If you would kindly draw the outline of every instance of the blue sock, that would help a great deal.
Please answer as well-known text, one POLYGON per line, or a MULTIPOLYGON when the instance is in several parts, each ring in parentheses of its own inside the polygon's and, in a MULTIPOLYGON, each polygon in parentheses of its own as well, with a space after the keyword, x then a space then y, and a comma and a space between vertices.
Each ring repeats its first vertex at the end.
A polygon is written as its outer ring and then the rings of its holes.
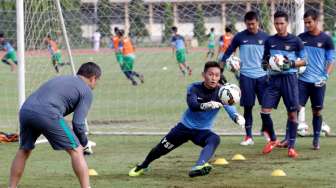
POLYGON ((262 122, 263 126, 262 124, 264 130, 267 131, 270 137, 271 141, 275 141, 276 139, 275 130, 274 132, 273 122, 271 118, 270 114, 260 113, 261 115, 262 122))
POLYGON ((251 137, 252 137, 252 125, 253 121, 252 110, 253 107, 244 107, 244 117, 246 122, 245 123, 246 136, 251 137))
POLYGON ((313 115, 313 132, 314 140, 318 141, 320 136, 321 129, 322 123, 322 116, 319 116, 313 115))
POLYGON ((288 142, 289 138, 289 124, 287 120, 286 129, 285 136, 284 140, 287 140, 288 142))
POLYGON ((220 137, 218 135, 214 134, 211 135, 211 136, 206 139, 206 144, 204 148, 202 150, 199 157, 198 161, 196 163, 197 166, 202 165, 204 165, 204 163, 208 162, 213 155, 216 149, 220 142, 220 137))
POLYGON ((297 129, 298 123, 293 121, 287 120, 287 124, 289 132, 288 137, 288 148, 294 148, 295 144, 296 137, 297 131, 297 129))

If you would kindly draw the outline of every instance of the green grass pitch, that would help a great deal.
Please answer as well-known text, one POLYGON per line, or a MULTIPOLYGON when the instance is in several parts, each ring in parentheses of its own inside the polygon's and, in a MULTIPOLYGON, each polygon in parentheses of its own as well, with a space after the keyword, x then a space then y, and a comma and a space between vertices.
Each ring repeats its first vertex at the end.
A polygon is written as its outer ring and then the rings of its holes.
MULTIPOLYGON (((201 80, 201 73, 205 60, 205 49, 197 49, 191 50, 187 57, 188 62, 193 69, 193 75, 190 77, 183 77, 178 69, 175 58, 172 54, 170 48, 143 48, 137 50, 137 56, 135 64, 135 70, 145 75, 145 83, 136 87, 132 86, 121 72, 112 50, 103 49, 100 53, 93 53, 87 50, 83 51, 73 50, 74 58, 77 69, 81 63, 88 61, 94 61, 102 67, 103 73, 101 80, 98 84, 97 88, 94 92, 94 102, 88 116, 91 131, 110 132, 166 132, 179 121, 181 115, 186 107, 185 97, 186 93, 186 86, 193 82, 201 80), (166 70, 162 69, 166 66, 166 70)), ((2 106, 0 110, 0 130, 13 132, 17 127, 17 97, 16 74, 10 73, 9 67, 3 64, 0 69, 0 77, 2 89, 0 93, 0 99, 2 106)), ((47 52, 33 56, 27 53, 26 70, 26 94, 27 96, 46 80, 56 75, 51 65, 47 52)), ((336 128, 336 119, 333 112, 333 101, 335 101, 336 91, 336 78, 334 72, 328 82, 327 94, 325 100, 325 109, 323 112, 324 117, 333 132, 336 128)), ((225 113, 220 113, 215 125, 215 130, 224 133, 243 133, 227 116, 225 113)), ((286 112, 283 104, 281 103, 278 109, 272 113, 275 125, 278 132, 284 132, 286 120, 286 112)), ((258 134, 261 122, 259 116, 259 106, 254 107, 254 133, 258 134)), ((61 74, 71 74, 70 66, 66 66, 61 69, 61 74)), ((308 104, 306 115, 309 125, 311 121, 310 104, 308 104)), ((232 74, 227 72, 226 75, 230 82, 237 83, 232 74)), ((62 55, 65 62, 66 55, 62 55)), ((242 113, 242 108, 237 108, 242 113)))
MULTIPOLYGON (((104 188, 108 187, 121 188, 144 187, 148 188, 161 187, 177 188, 188 187, 204 187, 257 188, 264 187, 273 188, 286 187, 301 188, 332 187, 336 185, 335 174, 336 168, 335 164, 336 154, 334 147, 336 143, 336 137, 322 138, 320 151, 311 151, 311 138, 298 138, 297 146, 300 156, 296 159, 287 158, 287 149, 276 149, 268 155, 262 155, 261 151, 265 141, 262 137, 257 137, 255 146, 245 147, 238 145, 242 137, 226 136, 221 136, 221 142, 214 156, 228 159, 229 165, 215 167, 208 176, 192 178, 187 177, 188 171, 197 159, 201 148, 189 142, 152 163, 150 171, 141 177, 127 177, 128 170, 138 163, 142 161, 151 148, 160 140, 160 136, 91 136, 92 140, 97 142, 94 155, 87 157, 89 168, 93 168, 98 172, 98 176, 91 176, 91 186, 97 188, 104 188), (274 169, 282 169, 287 173, 287 177, 275 177, 269 176, 274 169), (232 156, 238 153, 244 155, 247 161, 231 161, 232 156)), ((37 146, 27 164, 20 188, 46 188, 53 187, 64 188, 79 187, 78 182, 72 170, 68 155, 64 152, 53 152, 48 143, 37 146)), ((0 145, 1 155, 0 162, 0 187, 7 187, 10 164, 17 148, 17 143, 0 145)))
MULTIPOLYGON (((143 159, 149 150, 159 141, 160 137, 156 136, 91 136, 93 140, 97 142, 94 155, 87 158, 90 167, 98 171, 99 176, 91 178, 92 187, 206 187, 332 187, 336 185, 335 176, 335 138, 322 138, 321 151, 310 151, 311 138, 299 138, 297 147, 300 156, 297 160, 287 159, 286 150, 276 150, 267 156, 260 155, 264 141, 260 136, 256 140, 257 144, 252 147, 242 147, 238 144, 243 137, 223 136, 221 144, 216 153, 216 157, 224 157, 231 163, 226 166, 216 166, 209 176, 192 179, 188 178, 187 172, 196 160, 201 149, 195 146, 187 144, 152 164, 152 171, 143 177, 131 178, 127 176, 128 170, 143 159), (270 173, 276 168, 281 168, 287 173, 288 177, 270 177, 270 173), (236 153, 242 154, 248 159, 243 162, 235 162, 228 160, 236 153)), ((103 68, 103 76, 97 88, 94 92, 94 102, 88 118, 91 131, 114 132, 160 132, 165 133, 178 122, 181 115, 186 107, 185 98, 186 86, 192 82, 201 80, 201 73, 205 58, 205 52, 201 50, 193 50, 188 55, 188 60, 193 70, 193 74, 190 78, 181 76, 170 49, 138 49, 135 69, 145 75, 145 84, 136 87, 132 86, 121 73, 113 53, 104 51, 96 54, 88 53, 73 53, 77 68, 81 62, 96 61, 103 68)), ((49 145, 39 145, 28 162, 21 187, 79 187, 72 171, 68 157, 65 152, 53 152, 49 145)), ((17 128, 17 97, 16 74, 10 72, 8 66, 2 64, 0 70, 1 87, 0 98, 2 106, 0 110, 0 130, 14 132, 17 128)), ((56 75, 48 58, 44 54, 33 57, 27 56, 26 67, 26 95, 28 95, 43 82, 56 75)), ((328 84, 327 92, 323 114, 333 133, 336 129, 336 119, 334 115, 334 104, 336 93, 336 74, 332 73, 328 84)), ((7 187, 9 166, 17 148, 17 144, 0 145, 0 187, 7 187)), ((233 133, 244 134, 242 130, 229 120, 225 113, 219 113, 214 129, 218 133, 233 133)), ((283 104, 279 104, 279 109, 272 113, 277 133, 284 133, 286 114, 283 104)), ((258 134, 260 128, 259 107, 254 108, 254 133, 258 134)), ((308 103, 306 115, 309 125, 311 121, 310 105, 308 103)), ((60 74, 71 74, 70 67, 63 67, 60 74)), ((231 73, 227 73, 230 82, 236 82, 231 73)), ((242 108, 237 109, 242 113, 242 108)))

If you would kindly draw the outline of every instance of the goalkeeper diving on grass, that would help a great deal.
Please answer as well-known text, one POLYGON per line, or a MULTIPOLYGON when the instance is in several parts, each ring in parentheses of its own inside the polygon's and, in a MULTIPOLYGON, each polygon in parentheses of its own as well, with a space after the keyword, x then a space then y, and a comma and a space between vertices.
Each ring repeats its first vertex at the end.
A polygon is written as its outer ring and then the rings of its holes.
POLYGON ((203 82, 196 82, 191 84, 188 88, 186 97, 188 108, 184 113, 179 123, 165 136, 162 139, 148 154, 144 161, 133 168, 129 171, 129 176, 138 176, 144 173, 149 167, 150 163, 180 146, 186 142, 191 141, 195 144, 203 148, 197 161, 188 173, 190 177, 202 176, 210 173, 212 167, 208 162, 213 155, 220 142, 220 137, 211 130, 213 126, 215 118, 218 113, 220 108, 222 107, 226 110, 230 117, 232 119, 240 126, 244 127, 245 123, 245 119, 240 115, 237 112, 235 107, 224 104, 218 95, 219 90, 221 86, 219 83, 221 73, 220 70, 220 66, 217 62, 211 61, 206 63, 202 74, 203 78, 203 82))
POLYGON ((101 70, 99 66, 93 62, 83 63, 79 69, 76 76, 69 75, 56 77, 46 82, 29 97, 22 106, 19 113, 20 127, 20 146, 13 161, 11 169, 9 187, 16 188, 23 173, 26 162, 35 146, 35 142, 41 134, 45 136, 54 150, 64 150, 70 155, 73 169, 79 180, 81 188, 89 188, 89 177, 88 168, 83 153, 92 153, 91 147, 85 132, 85 119, 90 108, 93 99, 92 92, 96 85, 101 75, 101 70), (64 117, 73 112, 72 129, 70 129, 64 117))

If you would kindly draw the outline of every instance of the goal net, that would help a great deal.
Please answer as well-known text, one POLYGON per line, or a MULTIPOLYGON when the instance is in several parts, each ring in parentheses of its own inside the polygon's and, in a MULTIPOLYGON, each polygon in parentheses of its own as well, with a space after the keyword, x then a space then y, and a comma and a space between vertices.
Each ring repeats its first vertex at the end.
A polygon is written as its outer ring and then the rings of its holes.
MULTIPOLYGON (((188 84, 202 79, 201 72, 206 59, 207 45, 207 36, 211 27, 215 29, 216 42, 223 33, 225 28, 229 26, 236 32, 246 29, 242 18, 247 11, 254 10, 258 12, 261 17, 262 28, 271 34, 275 32, 272 22, 273 13, 277 10, 285 10, 290 16, 290 32, 296 33, 302 29, 302 8, 311 8, 319 10, 323 15, 324 28, 333 31, 335 26, 330 26, 330 19, 336 15, 334 2, 328 4, 324 1, 306 0, 303 5, 301 0, 279 0, 219 1, 211 0, 205 1, 145 0, 60 0, 62 12, 75 68, 79 67, 82 63, 90 61, 98 63, 102 69, 102 77, 97 87, 94 91, 94 101, 87 120, 91 133, 138 134, 150 134, 165 133, 178 122, 186 107, 186 88, 188 84), (132 39, 136 52, 134 71, 144 75, 144 83, 138 82, 136 86, 132 85, 121 70, 111 45, 111 39, 115 27, 125 30, 126 34, 132 39), (184 36, 188 47, 187 60, 193 71, 191 76, 183 76, 179 70, 176 60, 170 47, 171 27, 176 25, 180 34, 184 36), (99 49, 94 44, 99 37, 100 44, 99 49)), ((59 75, 72 74, 71 65, 59 66, 59 73, 56 72, 52 64, 50 55, 44 42, 45 37, 49 35, 58 45, 62 53, 62 62, 69 62, 69 55, 66 49, 66 42, 55 0, 24 0, 25 48, 25 60, 26 96, 28 96, 44 82, 53 77, 59 75)), ((0 73, 2 89, 1 96, 2 104, 0 116, 0 130, 9 131, 16 130, 18 122, 18 115, 16 74, 11 72, 5 65, 1 65, 0 73)), ((15 10, 15 2, 0 0, 0 18, 0 30, 5 33, 6 38, 16 47, 15 10)), ((243 130, 238 129, 223 110, 217 119, 215 127, 217 132, 232 134, 243 134, 243 130)), ((278 131, 283 133, 285 128, 285 108, 281 104, 279 109, 273 114, 278 131)), ((260 129, 259 106, 254 107, 254 132, 258 133, 260 129)), ((327 102, 332 100, 327 92, 325 116, 329 124, 335 123, 327 102)), ((237 83, 233 75, 227 73, 229 82, 237 83)), ((238 110, 242 113, 242 109, 237 106, 238 110)), ((70 122, 72 117, 67 117, 70 122)))

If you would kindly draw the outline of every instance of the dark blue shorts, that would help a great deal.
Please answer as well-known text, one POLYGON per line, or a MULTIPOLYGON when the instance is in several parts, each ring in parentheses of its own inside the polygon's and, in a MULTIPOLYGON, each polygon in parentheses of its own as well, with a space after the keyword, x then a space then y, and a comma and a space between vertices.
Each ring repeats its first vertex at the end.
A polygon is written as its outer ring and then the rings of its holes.
POLYGON ((326 87, 325 85, 322 87, 316 87, 314 83, 310 83, 300 80, 299 81, 299 86, 298 84, 299 90, 299 103, 301 106, 305 106, 308 100, 309 97, 311 102, 311 107, 314 109, 322 109, 323 107, 324 98, 325 94, 326 87))
POLYGON ((288 112, 293 112, 298 110, 299 106, 298 80, 296 74, 283 74, 279 75, 271 75, 269 79, 269 82, 268 86, 265 91, 263 99, 262 106, 264 108, 274 108, 276 109, 279 103, 281 96, 283 99, 283 101, 285 105, 288 112))
POLYGON ((73 149, 79 147, 79 142, 73 131, 69 127, 66 122, 63 118, 54 118, 48 117, 32 111, 26 110, 20 110, 19 118, 20 120, 20 149, 30 150, 34 149, 36 140, 41 134, 45 136, 54 150, 58 150, 73 149))
POLYGON ((256 95, 260 105, 262 104, 262 100, 264 93, 265 90, 267 86, 267 76, 265 76, 258 78, 251 78, 240 74, 239 85, 240 83, 241 94, 240 105, 243 106, 250 107, 254 106, 256 97, 256 95))
POLYGON ((183 123, 178 123, 175 127, 170 130, 170 131, 161 141, 162 144, 167 144, 166 148, 169 149, 173 149, 189 141, 190 140, 195 144, 200 146, 203 147, 206 145, 206 142, 209 137, 214 136, 219 138, 219 136, 210 130, 205 130, 191 129, 182 124, 183 123))

